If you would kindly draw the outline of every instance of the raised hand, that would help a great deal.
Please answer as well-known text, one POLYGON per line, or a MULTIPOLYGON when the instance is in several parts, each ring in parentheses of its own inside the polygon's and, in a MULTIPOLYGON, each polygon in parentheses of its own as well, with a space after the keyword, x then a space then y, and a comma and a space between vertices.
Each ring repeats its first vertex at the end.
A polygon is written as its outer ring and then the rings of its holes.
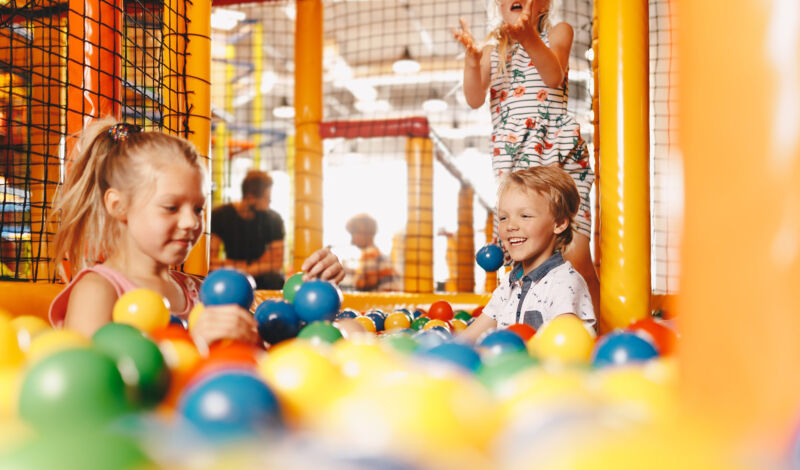
POLYGON ((453 36, 465 47, 466 53, 465 57, 466 65, 471 66, 478 66, 480 63, 482 53, 481 48, 479 48, 470 29, 469 28, 465 19, 462 16, 459 20, 460 24, 460 30, 453 30, 453 36))

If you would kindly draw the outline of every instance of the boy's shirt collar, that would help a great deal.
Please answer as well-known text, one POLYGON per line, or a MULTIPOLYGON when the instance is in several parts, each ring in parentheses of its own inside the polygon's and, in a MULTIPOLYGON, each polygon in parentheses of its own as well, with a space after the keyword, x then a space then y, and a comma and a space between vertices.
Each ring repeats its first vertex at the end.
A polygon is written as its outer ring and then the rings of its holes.
POLYGON ((565 261, 560 250, 553 252, 550 258, 546 260, 539 266, 535 268, 528 273, 523 275, 523 267, 521 262, 515 263, 510 276, 509 277, 509 284, 512 284, 526 277, 532 282, 537 282, 548 274, 553 269, 565 263, 565 261))

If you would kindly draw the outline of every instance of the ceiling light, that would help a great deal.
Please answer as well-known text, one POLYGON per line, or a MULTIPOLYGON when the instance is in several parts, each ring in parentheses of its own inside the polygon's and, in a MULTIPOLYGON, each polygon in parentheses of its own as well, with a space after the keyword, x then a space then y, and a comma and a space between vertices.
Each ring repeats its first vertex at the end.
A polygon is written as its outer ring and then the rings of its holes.
POLYGON ((393 63, 393 71, 397 74, 412 74, 418 72, 421 68, 420 64, 411 57, 409 49, 407 45, 401 58, 393 63))
POLYGON ((294 117, 295 111, 293 107, 289 105, 287 97, 283 97, 281 101, 281 105, 273 109, 273 114, 276 118, 285 119, 290 119, 294 117))
POLYGON ((445 111, 448 107, 447 102, 441 99, 437 98, 432 98, 423 102, 422 106, 424 111, 431 113, 440 112, 445 111))

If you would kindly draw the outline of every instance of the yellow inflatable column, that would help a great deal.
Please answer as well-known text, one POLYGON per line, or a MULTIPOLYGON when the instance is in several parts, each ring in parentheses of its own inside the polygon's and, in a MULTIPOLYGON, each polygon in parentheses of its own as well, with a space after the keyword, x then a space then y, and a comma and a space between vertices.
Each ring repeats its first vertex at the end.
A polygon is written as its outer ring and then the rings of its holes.
POLYGON ((457 270, 456 283, 458 292, 473 292, 475 285, 474 273, 475 257, 474 235, 473 222, 473 211, 474 189, 468 186, 462 186, 459 191, 458 200, 458 228, 456 236, 457 250, 457 270))
POLYGON ((323 111, 322 100, 323 10, 323 3, 319 0, 298 0, 295 30, 295 124, 296 128, 295 149, 295 196, 294 219, 295 243, 293 256, 294 270, 299 271, 306 258, 315 251, 322 248, 322 216, 323 210, 322 189, 322 141, 319 131, 323 111))
POLYGON ((743 0, 720 2, 677 1, 679 15, 677 69, 680 75, 679 103, 680 135, 685 172, 685 210, 681 280, 678 312, 682 336, 680 352, 685 398, 705 415, 720 420, 724 428, 778 454, 786 451, 787 442, 800 425, 800 374, 796 373, 800 349, 800 221, 800 34, 800 17, 786 10, 794 2, 743 0))
POLYGON ((406 144, 406 153, 408 173, 408 183, 407 196, 408 212, 406 234, 404 277, 404 291, 412 293, 426 293, 433 292, 433 158, 432 141, 425 137, 409 137, 406 144))
POLYGON ((650 290, 649 151, 648 2, 644 0, 603 0, 598 3, 598 47, 601 159, 599 183, 601 236, 600 243, 603 261, 600 267, 601 291, 601 315, 605 324, 611 328, 627 326, 630 322, 648 315, 650 290))

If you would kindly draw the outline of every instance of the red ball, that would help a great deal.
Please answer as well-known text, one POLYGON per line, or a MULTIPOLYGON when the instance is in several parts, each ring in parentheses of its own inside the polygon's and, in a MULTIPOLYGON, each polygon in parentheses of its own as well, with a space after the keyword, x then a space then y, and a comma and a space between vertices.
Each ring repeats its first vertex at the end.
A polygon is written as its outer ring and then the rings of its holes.
POLYGON ((482 313, 484 306, 478 306, 478 307, 474 309, 471 313, 472 317, 479 317, 482 313))
POLYGON ((427 316, 432 319, 436 319, 444 321, 449 321, 453 319, 454 313, 451 305, 447 301, 441 300, 432 303, 428 311, 427 316))
POLYGON ((510 325, 507 329, 517 334, 526 342, 536 333, 535 329, 529 325, 520 323, 510 325))
POLYGON ((677 341, 677 335, 673 330, 658 320, 652 317, 649 317, 635 321, 627 328, 636 333, 644 336, 652 342, 661 355, 668 355, 674 352, 677 341))

